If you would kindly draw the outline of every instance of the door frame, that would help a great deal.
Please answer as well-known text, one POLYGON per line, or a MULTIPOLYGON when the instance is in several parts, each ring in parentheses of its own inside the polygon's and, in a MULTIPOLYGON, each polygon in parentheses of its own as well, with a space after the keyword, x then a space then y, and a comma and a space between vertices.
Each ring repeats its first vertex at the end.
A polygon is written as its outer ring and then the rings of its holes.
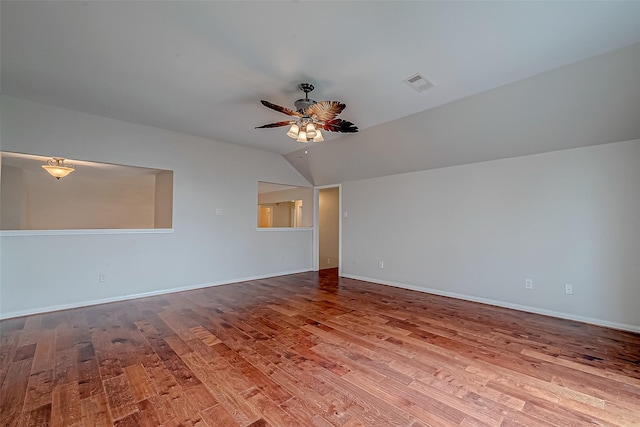
POLYGON ((319 271, 319 198, 320 190, 331 188, 338 188, 338 213, 339 217, 338 226, 338 243, 339 247, 338 249, 339 253, 338 260, 338 275, 341 275, 342 269, 342 188, 341 184, 334 185, 314 186, 314 208, 313 245, 313 249, 312 253, 313 259, 313 271, 319 271))

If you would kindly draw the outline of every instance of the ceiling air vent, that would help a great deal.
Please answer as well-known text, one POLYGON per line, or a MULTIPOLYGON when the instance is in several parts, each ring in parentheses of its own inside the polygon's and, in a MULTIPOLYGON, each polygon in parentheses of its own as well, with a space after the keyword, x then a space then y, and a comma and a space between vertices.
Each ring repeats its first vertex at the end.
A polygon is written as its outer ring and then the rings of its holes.
POLYGON ((418 92, 422 92, 434 86, 434 84, 429 81, 424 77, 418 73, 407 78, 403 81, 411 87, 418 92))

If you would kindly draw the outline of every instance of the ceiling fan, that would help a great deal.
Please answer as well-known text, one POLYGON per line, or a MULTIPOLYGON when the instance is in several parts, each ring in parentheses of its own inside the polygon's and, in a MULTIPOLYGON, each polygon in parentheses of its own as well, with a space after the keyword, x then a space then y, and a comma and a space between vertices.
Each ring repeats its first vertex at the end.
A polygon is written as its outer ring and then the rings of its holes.
POLYGON ((316 101, 308 98, 308 93, 314 90, 314 86, 309 83, 302 83, 297 87, 305 93, 305 98, 295 101, 295 110, 273 104, 261 99, 261 103, 268 108, 298 118, 295 119, 271 123, 255 128, 272 128, 291 125, 287 135, 299 142, 320 142, 324 140, 320 129, 333 132, 350 133, 358 132, 357 126, 351 122, 336 117, 346 106, 345 104, 337 101, 316 101))

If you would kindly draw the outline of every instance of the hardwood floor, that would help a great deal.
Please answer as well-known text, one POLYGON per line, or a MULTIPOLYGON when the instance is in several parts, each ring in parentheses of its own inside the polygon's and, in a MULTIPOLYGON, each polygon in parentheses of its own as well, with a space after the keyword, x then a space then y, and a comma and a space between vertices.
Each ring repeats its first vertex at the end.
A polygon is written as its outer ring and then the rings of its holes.
POLYGON ((8 320, 0 322, 0 426, 188 426, 524 426, 640 426, 640 335, 337 277, 335 269, 318 273, 306 273, 8 320))

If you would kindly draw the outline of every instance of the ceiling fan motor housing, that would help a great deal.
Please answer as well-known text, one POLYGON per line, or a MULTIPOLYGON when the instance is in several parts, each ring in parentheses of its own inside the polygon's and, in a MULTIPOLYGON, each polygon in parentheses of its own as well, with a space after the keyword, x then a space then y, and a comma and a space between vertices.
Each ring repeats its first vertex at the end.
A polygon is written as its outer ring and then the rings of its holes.
POLYGON ((303 113, 310 106, 317 103, 317 101, 307 98, 305 99, 301 99, 297 100, 294 104, 298 112, 303 113))
POLYGON ((299 89, 305 93, 305 98, 297 100, 294 104, 298 112, 302 113, 310 106, 316 103, 317 101, 308 98, 308 93, 314 90, 314 86, 309 83, 302 83, 298 85, 299 89))

